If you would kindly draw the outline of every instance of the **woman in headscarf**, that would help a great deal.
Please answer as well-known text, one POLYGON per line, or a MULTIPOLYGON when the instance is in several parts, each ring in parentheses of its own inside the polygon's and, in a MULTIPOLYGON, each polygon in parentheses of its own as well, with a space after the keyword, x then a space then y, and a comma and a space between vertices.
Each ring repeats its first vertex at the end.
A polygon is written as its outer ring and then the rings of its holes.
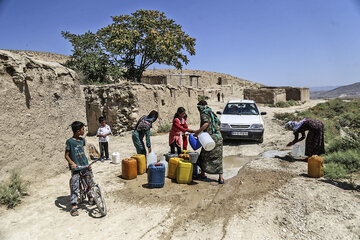
POLYGON ((219 128, 220 122, 215 113, 213 113, 211 108, 208 107, 206 101, 200 101, 197 106, 200 113, 200 129, 195 131, 195 137, 201 132, 206 132, 209 134, 216 144, 214 149, 210 151, 206 151, 203 147, 199 157, 197 163, 200 167, 201 171, 201 178, 206 178, 205 173, 214 174, 219 174, 218 183, 220 184, 224 184, 223 171, 222 157, 223 149, 223 140, 219 128))
POLYGON ((132 139, 137 152, 137 154, 142 154, 146 155, 146 151, 144 142, 143 141, 144 136, 146 135, 146 145, 150 154, 151 150, 150 133, 150 128, 152 128, 152 123, 153 123, 157 120, 158 116, 158 112, 154 110, 150 112, 148 116, 145 115, 140 118, 136 125, 132 135, 132 139))
POLYGON ((320 155, 325 153, 324 142, 324 126, 322 122, 318 120, 314 120, 306 118, 298 122, 294 121, 290 121, 285 124, 285 129, 293 131, 295 137, 293 141, 288 143, 287 146, 291 146, 298 142, 302 141, 306 138, 305 147, 305 155, 309 157, 313 155, 320 155), (307 138, 305 134, 305 131, 308 131, 307 138), (299 132, 302 135, 299 139, 299 132))

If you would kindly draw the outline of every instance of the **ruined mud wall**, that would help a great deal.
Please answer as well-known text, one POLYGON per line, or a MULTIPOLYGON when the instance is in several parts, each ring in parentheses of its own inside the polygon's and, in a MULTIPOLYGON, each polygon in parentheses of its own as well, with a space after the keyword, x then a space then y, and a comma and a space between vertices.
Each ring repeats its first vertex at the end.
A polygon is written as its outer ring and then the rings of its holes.
POLYGON ((196 106, 197 102, 197 91, 191 88, 179 87, 176 88, 163 85, 152 85, 126 82, 119 84, 114 84, 102 86, 83 86, 86 99, 86 109, 88 125, 88 135, 95 135, 99 124, 97 119, 101 116, 105 116, 114 134, 118 134, 122 132, 132 130, 140 117, 148 114, 151 110, 155 110, 159 112, 159 118, 153 126, 153 131, 156 131, 159 125, 171 124, 173 116, 176 112, 177 108, 181 106, 185 108, 188 114, 188 123, 192 124, 199 121, 199 117, 196 106))
POLYGON ((244 89, 244 99, 254 100, 257 103, 269 104, 273 104, 286 101, 286 93, 284 89, 244 89))
POLYGON ((65 140, 73 135, 69 125, 75 120, 86 122, 84 94, 77 81, 77 76, 75 72, 62 66, 57 63, 38 60, 6 51, 0 50, 0 127, 2 131, 0 138, 1 149, 0 158, 0 178, 6 177, 11 169, 17 168, 21 169, 24 177, 32 181, 40 180, 46 177, 67 170, 64 156, 65 140))
POLYGON ((286 92, 286 100, 305 101, 309 101, 310 99, 310 93, 309 88, 293 88, 289 87, 291 88, 285 88, 286 92))
MULTIPOLYGON (((159 75, 163 75, 165 76, 169 74, 182 74, 199 75, 199 88, 208 88, 221 87, 217 84, 220 77, 223 85, 235 85, 244 88, 256 88, 260 87, 264 85, 236 77, 228 74, 213 72, 197 70, 188 70, 184 69, 182 70, 172 69, 149 69, 144 72, 144 76, 159 75)), ((173 82, 172 85, 176 85, 173 82)))
POLYGON ((289 87, 263 87, 260 89, 284 89, 286 92, 286 101, 292 100, 299 101, 309 101, 310 99, 310 93, 309 88, 305 88, 289 87))

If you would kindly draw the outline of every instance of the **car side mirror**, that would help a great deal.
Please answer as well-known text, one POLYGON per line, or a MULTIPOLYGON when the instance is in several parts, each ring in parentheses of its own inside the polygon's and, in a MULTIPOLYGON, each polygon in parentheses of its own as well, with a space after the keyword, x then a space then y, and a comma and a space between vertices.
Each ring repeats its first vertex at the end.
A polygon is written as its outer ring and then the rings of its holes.
POLYGON ((261 115, 266 115, 268 113, 264 112, 261 112, 261 115))
POLYGON ((223 113, 220 111, 215 112, 220 115, 223 113))

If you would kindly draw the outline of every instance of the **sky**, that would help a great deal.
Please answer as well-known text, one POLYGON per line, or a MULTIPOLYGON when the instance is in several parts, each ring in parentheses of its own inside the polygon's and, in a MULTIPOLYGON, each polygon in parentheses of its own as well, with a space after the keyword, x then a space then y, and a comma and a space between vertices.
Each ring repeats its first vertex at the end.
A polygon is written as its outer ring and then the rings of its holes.
MULTIPOLYGON (((166 16, 182 26, 182 30, 196 39, 196 55, 189 57, 190 62, 183 69, 202 70, 228 74, 270 86, 293 86, 306 87, 339 86, 360 82, 360 0, 201 0, 88 0, 84 1, 76 0, 49 1, 39 0, 0 0, 0 49, 29 50, 71 55, 72 45, 61 36, 61 31, 68 31, 75 34, 83 34, 89 30, 93 32, 112 23, 111 16, 130 14, 140 9, 163 11, 166 16)), ((149 68, 174 68, 166 65, 156 65, 149 68)))

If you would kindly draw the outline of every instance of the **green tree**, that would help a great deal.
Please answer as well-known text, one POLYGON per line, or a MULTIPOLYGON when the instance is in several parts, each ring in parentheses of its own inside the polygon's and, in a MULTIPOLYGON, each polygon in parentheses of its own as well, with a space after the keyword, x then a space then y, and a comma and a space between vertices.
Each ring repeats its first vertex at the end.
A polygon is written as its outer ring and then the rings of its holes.
POLYGON ((101 29, 97 32, 97 36, 103 46, 109 54, 112 62, 125 67, 124 77, 131 80, 140 82, 143 71, 154 63, 171 65, 179 69, 183 67, 183 63, 188 64, 189 60, 184 53, 186 51, 191 55, 195 55, 195 39, 191 37, 181 30, 181 25, 175 23, 174 20, 166 18, 165 13, 152 10, 138 10, 130 15, 124 15, 112 17, 113 23, 101 29))
POLYGON ((89 31, 84 34, 77 35, 62 31, 61 33, 64 38, 70 41, 73 47, 71 58, 64 64, 68 67, 81 72, 85 76, 87 84, 88 83, 100 82, 105 83, 109 81, 109 76, 113 70, 113 64, 109 61, 109 57, 102 48, 101 43, 97 40, 96 35, 89 31))

